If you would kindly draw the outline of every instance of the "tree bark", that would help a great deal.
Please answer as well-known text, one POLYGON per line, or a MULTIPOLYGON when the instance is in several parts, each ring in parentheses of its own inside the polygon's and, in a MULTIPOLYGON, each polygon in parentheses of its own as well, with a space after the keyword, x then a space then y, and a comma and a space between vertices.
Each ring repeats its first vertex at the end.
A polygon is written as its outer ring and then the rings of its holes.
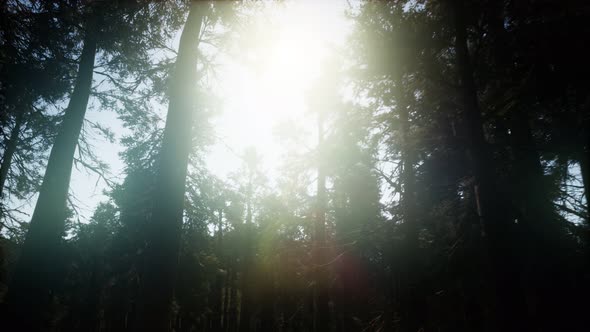
POLYGON ((232 286, 231 283, 231 267, 228 259, 226 267, 226 272, 227 270, 224 287, 223 308, 223 320, 222 318, 223 331, 229 332, 228 325, 229 327, 229 317, 230 313, 229 310, 231 297, 230 294, 232 286))
POLYGON ((79 64, 76 82, 60 128, 51 151, 37 202, 33 214, 30 225, 9 289, 6 302, 11 311, 10 321, 23 330, 42 330, 47 319, 39 317, 51 299, 51 289, 58 277, 56 266, 59 262, 58 251, 66 217, 66 204, 74 155, 86 111, 91 88, 96 49, 96 38, 93 23, 89 23, 79 64))
POLYGON ((201 6, 193 0, 180 40, 179 49, 174 71, 170 82, 168 114, 158 161, 158 168, 156 176, 156 190, 154 194, 151 221, 145 253, 146 263, 141 287, 137 326, 138 331, 169 331, 171 327, 170 319, 180 242, 186 177, 191 143, 194 107, 193 97, 195 93, 197 74, 196 70, 199 39, 203 17, 201 6))
POLYGON ((11 131, 10 137, 6 144, 2 161, 0 168, 0 199, 2 199, 4 194, 4 188, 8 175, 10 169, 12 164, 12 160, 18 144, 19 136, 23 122, 24 118, 24 112, 19 112, 16 118, 15 124, 11 131))
POLYGON ((241 263, 241 278, 240 283, 241 287, 241 296, 239 316, 239 332, 247 332, 251 331, 252 323, 252 313, 254 304, 252 290, 252 275, 251 266, 253 262, 253 252, 252 244, 253 230, 251 224, 247 223, 244 228, 244 233, 245 241, 243 259, 241 263))
POLYGON ((277 327, 275 325, 274 299, 276 298, 276 294, 274 284, 274 276, 273 272, 269 266, 265 266, 264 274, 261 278, 262 283, 260 285, 259 296, 261 309, 260 310, 260 327, 258 330, 262 332, 271 332, 276 331, 277 327))
POLYGON ((92 263, 92 269, 88 287, 87 295, 85 299, 85 303, 81 309, 80 325, 82 330, 85 331, 92 332, 99 331, 100 320, 99 313, 101 302, 102 275, 101 270, 102 262, 99 254, 95 254, 92 263))
POLYGON ((255 252, 253 240, 254 240, 253 209, 252 205, 254 166, 247 162, 248 172, 248 180, 246 196, 246 221, 244 227, 244 244, 241 280, 241 301, 240 308, 239 331, 242 332, 248 332, 252 330, 252 315, 254 303, 252 288, 253 283, 252 276, 252 266, 255 252))
MULTIPOLYGON (((212 306, 213 304, 212 313, 212 320, 211 327, 213 331, 222 331, 222 319, 223 315, 222 311, 223 307, 223 303, 222 301, 224 280, 223 276, 220 271, 218 271, 215 278, 214 288, 212 294, 212 306)), ((222 249, 223 233, 222 226, 223 214, 222 209, 218 209, 218 222, 216 235, 217 239, 217 251, 220 258, 221 258, 223 247, 222 249)))
POLYGON ((231 272, 229 276, 228 285, 229 299, 228 314, 226 328, 225 330, 228 332, 233 332, 237 331, 238 323, 238 318, 237 287, 237 265, 234 260, 234 266, 231 267, 231 272))
POLYGON ((329 331, 330 327, 329 296, 329 287, 327 277, 326 241, 325 211, 326 197, 326 176, 325 165, 323 160, 324 140, 324 118, 323 109, 318 110, 318 149, 318 168, 316 212, 315 234, 314 245, 314 267, 315 273, 314 302, 314 331, 318 332, 329 331))
POLYGON ((496 296, 495 306, 497 330, 508 331, 524 331, 529 330, 525 322, 527 313, 525 302, 520 283, 520 272, 515 254, 522 251, 513 237, 513 223, 508 212, 507 207, 494 183, 494 172, 492 155, 485 140, 483 130, 483 122, 479 107, 477 92, 467 45, 467 33, 464 19, 463 4, 462 0, 451 0, 452 10, 451 14, 454 19, 456 63, 462 88, 467 147, 474 180, 478 213, 484 227, 486 242, 490 259, 496 296))
MULTIPOLYGON (((16 117, 15 125, 11 132, 10 137, 6 143, 0 169, 0 208, 3 197, 5 183, 12 163, 12 159, 18 144, 18 140, 23 120, 23 112, 19 112, 16 117)), ((14 60, 18 55, 18 51, 15 46, 15 33, 14 29, 9 29, 4 32, 4 39, 5 39, 3 52, 5 52, 6 59, 10 59, 14 60)), ((2 2, 2 12, 4 13, 8 12, 8 2, 2 2)), ((20 100, 20 93, 14 93, 18 96, 6 96, 10 99, 20 100)), ((15 89, 17 92, 23 88, 18 84, 16 85, 20 88, 15 89)), ((2 217, 3 209, 0 209, 0 217, 2 217)), ((0 231, 2 228, 2 224, 0 224, 0 231)))
POLYGON ((590 227, 590 203, 589 205, 590 197, 590 142, 585 148, 579 162, 580 166, 584 190, 587 211, 586 221, 587 227, 590 227))
POLYGON ((410 141, 410 127, 408 105, 407 98, 403 90, 403 77, 400 72, 396 77, 397 103, 397 110, 399 115, 401 139, 401 158, 402 166, 401 181, 403 188, 401 200, 402 210, 404 221, 403 227, 405 236, 403 247, 403 267, 400 274, 402 284, 401 301, 402 319, 400 323, 403 331, 417 331, 421 328, 420 313, 423 310, 420 304, 420 296, 416 293, 419 288, 419 276, 417 272, 418 248, 418 221, 415 192, 416 188, 415 183, 415 175, 414 166, 416 162, 416 152, 412 147, 410 141))
MULTIPOLYGON (((551 200, 539 154, 532 133, 527 106, 517 106, 510 111, 510 140, 514 169, 511 183, 513 187, 513 200, 516 205, 520 236, 517 240, 522 243, 522 261, 521 268, 523 277, 527 282, 523 288, 526 292, 529 303, 534 303, 536 317, 532 320, 537 326, 537 331, 550 331, 563 328, 568 321, 571 314, 569 309, 564 310, 564 303, 570 302, 562 296, 563 289, 558 292, 552 285, 561 283, 562 272, 568 269, 562 265, 563 247, 559 244, 563 231, 556 221, 557 213, 551 200)), ((501 1, 492 1, 486 6, 490 30, 488 34, 493 43, 493 53, 497 74, 498 86, 514 86, 522 83, 511 79, 518 74, 509 50, 510 41, 504 27, 505 18, 503 14, 505 4, 501 1)))

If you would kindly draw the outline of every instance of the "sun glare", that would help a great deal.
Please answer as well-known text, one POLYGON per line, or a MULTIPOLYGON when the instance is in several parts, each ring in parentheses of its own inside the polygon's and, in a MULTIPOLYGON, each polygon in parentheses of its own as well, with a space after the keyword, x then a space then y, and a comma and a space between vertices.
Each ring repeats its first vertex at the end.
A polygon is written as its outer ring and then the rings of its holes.
POLYGON ((259 28, 239 38, 246 38, 245 43, 256 46, 248 52, 247 61, 232 60, 225 64, 225 70, 220 77, 222 89, 226 91, 223 115, 216 120, 215 126, 221 142, 212 149, 209 160, 210 168, 219 175, 223 175, 235 169, 237 155, 246 147, 253 146, 263 158, 263 168, 271 173, 277 168, 280 155, 279 146, 273 133, 278 125, 287 122, 295 122, 303 126, 313 126, 313 118, 308 114, 305 97, 308 88, 320 72, 323 59, 328 55, 331 48, 344 40, 346 21, 344 16, 345 2, 336 1, 314 2, 303 1, 269 5, 253 24, 259 28))

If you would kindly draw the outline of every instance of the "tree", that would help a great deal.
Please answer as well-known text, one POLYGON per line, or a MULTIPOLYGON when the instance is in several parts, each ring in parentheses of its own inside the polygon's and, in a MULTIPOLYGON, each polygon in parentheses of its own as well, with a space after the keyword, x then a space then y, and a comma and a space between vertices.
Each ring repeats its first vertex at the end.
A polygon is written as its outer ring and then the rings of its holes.
POLYGON ((0 167, 0 196, 2 200, 2 212, 5 222, 16 219, 12 214, 7 203, 11 195, 18 199, 22 199, 37 190, 40 178, 38 169, 44 167, 45 153, 54 133, 55 120, 48 110, 61 99, 70 87, 70 72, 73 66, 69 59, 77 52, 70 50, 79 39, 77 35, 62 34, 64 9, 62 2, 53 7, 35 2, 25 4, 16 2, 4 2, 1 9, 4 19, 0 27, 3 34, 2 45, 3 51, 0 56, 2 79, 0 87, 0 106, 3 115, 0 119, 4 139, 0 145, 3 151, 2 160, 0 167))
POLYGON ((498 300, 496 309, 498 310, 498 324, 501 329, 516 331, 526 329, 524 317, 526 310, 525 302, 520 282, 515 276, 519 276, 518 260, 514 256, 512 252, 515 247, 514 229, 506 204, 502 200, 500 192, 493 182, 495 177, 493 168, 494 162, 489 148, 484 138, 482 118, 477 95, 470 55, 467 46, 465 21, 465 6, 460 1, 455 1, 451 4, 451 13, 454 21, 455 35, 456 64, 462 91, 463 113, 468 152, 473 174, 475 196, 478 214, 485 230, 488 247, 498 300))
MULTIPOLYGON (((84 35, 75 84, 59 130, 56 136, 49 158, 39 195, 19 260, 14 273, 6 301, 13 313, 11 320, 14 324, 21 324, 24 320, 35 329, 40 329, 49 323, 40 317, 45 308, 52 300, 52 291, 60 278, 57 266, 60 245, 66 219, 66 205, 72 166, 90 95, 96 56, 99 47, 107 54, 121 51, 122 56, 127 50, 118 49, 119 44, 116 39, 107 38, 109 24, 117 24, 116 16, 101 4, 89 4, 81 8, 80 12, 72 11, 68 4, 64 4, 70 15, 65 15, 64 25, 79 23, 68 21, 74 17, 85 23, 80 33, 84 35), (32 315, 37 319, 25 320, 25 315, 32 315)), ((120 5, 117 9, 135 11, 142 7, 120 5)), ((144 47, 131 52, 147 52, 144 47)), ((124 67, 122 63, 110 62, 124 67)))
POLYGON ((81 55, 76 83, 62 124, 51 152, 40 193, 31 222, 31 226, 26 238, 19 261, 10 288, 7 301, 16 315, 12 318, 16 326, 24 323, 33 324, 30 328, 36 329, 40 328, 41 320, 27 320, 24 315, 31 314, 38 318, 40 313, 49 302, 47 291, 56 280, 55 265, 58 255, 59 240, 62 234, 65 220, 65 207, 71 170, 78 137, 81 129, 89 97, 97 43, 95 21, 87 25, 84 40, 84 47, 81 55))
POLYGON ((138 315, 138 330, 147 330, 168 331, 170 327, 171 304, 175 279, 184 201, 184 192, 190 148, 194 102, 192 96, 194 92, 198 54, 198 44, 201 32, 201 27, 206 8, 203 4, 192 2, 190 8, 189 14, 181 36, 174 72, 170 82, 170 100, 156 174, 156 186, 157 190, 154 194, 154 203, 148 243, 146 250, 146 272, 141 291, 142 298, 138 315))
POLYGON ((255 177, 259 171, 260 156, 254 147, 250 147, 244 151, 242 158, 244 162, 246 174, 247 174, 242 190, 244 194, 244 200, 246 207, 245 221, 241 228, 243 235, 243 254, 241 258, 241 292, 239 332, 247 332, 253 330, 253 326, 254 296, 253 288, 254 278, 253 267, 256 261, 256 252, 255 241, 256 237, 254 221, 254 211, 255 177))

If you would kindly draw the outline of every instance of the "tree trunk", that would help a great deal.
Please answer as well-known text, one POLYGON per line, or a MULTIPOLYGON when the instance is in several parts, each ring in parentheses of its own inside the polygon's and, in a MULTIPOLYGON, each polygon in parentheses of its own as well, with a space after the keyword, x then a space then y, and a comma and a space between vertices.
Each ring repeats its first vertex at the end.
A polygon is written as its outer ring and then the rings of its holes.
POLYGON ((24 244, 9 289, 6 302, 11 311, 11 321, 22 330, 42 330, 47 317, 42 319, 40 315, 46 308, 52 296, 51 289, 58 277, 56 265, 60 262, 58 254, 66 216, 66 204, 74 155, 86 111, 91 88, 96 50, 96 38, 93 24, 89 24, 85 38, 76 81, 68 107, 51 151, 39 195, 24 244))
POLYGON ((185 186, 189 155, 191 148, 191 134, 193 122, 194 100, 197 76, 196 69, 203 8, 194 0, 180 39, 178 54, 173 75, 170 82, 168 114, 159 156, 151 220, 145 254, 146 263, 141 286, 137 326, 137 331, 169 331, 171 327, 170 317, 178 259, 184 200, 185 186))
POLYGON ((226 267, 227 274, 225 279, 223 309, 223 318, 222 323, 223 327, 223 331, 229 332, 229 318, 230 312, 229 312, 231 296, 230 294, 232 286, 231 281, 231 268, 228 261, 228 265, 226 267))
POLYGON ((525 323, 527 314, 525 302, 520 283, 520 272, 515 254, 521 252, 518 243, 513 237, 513 223, 508 212, 507 207, 494 183, 494 172, 492 155, 485 140, 483 130, 483 122, 479 107, 478 98, 467 46, 467 33, 464 21, 463 3, 459 0, 452 0, 452 14, 456 33, 455 46, 458 72, 462 87, 467 149, 473 174, 478 214, 485 229, 485 237, 491 262, 492 276, 495 287, 496 298, 495 309, 497 316, 497 330, 508 331, 525 331, 529 329, 525 323))
MULTIPOLYGON (((527 282, 526 288, 534 305, 536 315, 535 320, 538 331, 552 331, 563 326, 568 319, 561 315, 564 304, 559 300, 561 296, 556 293, 554 286, 561 271, 560 262, 562 255, 558 244, 555 240, 560 238, 560 231, 554 221, 555 212, 544 185, 543 170, 537 153, 534 147, 526 110, 521 110, 512 115, 511 134, 514 159, 514 170, 515 200, 518 205, 519 211, 518 219, 522 228, 521 237, 523 248, 521 255, 525 258, 522 266, 523 276, 527 282)), ((567 286, 560 288, 561 293, 567 286)))
MULTIPOLYGON (((253 306, 254 306, 252 287, 253 282, 251 265, 253 264, 253 225, 248 222, 244 226, 244 233, 245 241, 243 259, 241 263, 241 270, 242 270, 240 283, 241 287, 241 295, 239 321, 239 332, 247 332, 251 331, 253 306)), ((249 202, 247 206, 251 206, 249 202)), ((250 212, 248 215, 251 216, 250 212)))
POLYGON ((327 276, 326 242, 325 215, 326 193, 326 176, 325 167, 323 159, 324 135, 324 119, 323 110, 318 110, 318 173, 317 186, 316 217, 314 247, 314 265, 315 275, 314 300, 315 304, 314 317, 314 331, 319 332, 329 331, 330 318, 329 305, 329 288, 327 276))
MULTIPOLYGON (((510 114, 509 124, 510 130, 510 140, 515 166, 514 182, 516 191, 515 196, 521 215, 524 219, 521 223, 527 223, 529 227, 540 227, 547 226, 547 222, 554 211, 551 207, 551 203, 544 185, 543 170, 537 150, 533 139, 529 122, 529 114, 527 109, 515 107, 510 114)), ((486 8, 488 17, 489 35, 493 42, 493 52, 497 73, 496 77, 501 80, 500 84, 514 85, 511 79, 514 75, 511 55, 508 48, 510 44, 504 29, 505 18, 503 14, 504 2, 500 1, 491 1, 486 8)))
POLYGON ((401 321, 402 331, 417 331, 421 328, 420 313, 424 308, 420 304, 420 297, 417 291, 421 288, 419 284, 419 276, 417 272, 418 248, 418 217, 416 212, 415 181, 415 176, 414 165, 416 162, 416 152, 411 145, 410 140, 410 127, 408 105, 407 98, 403 90, 403 77, 400 72, 396 80, 397 100, 397 109, 399 116, 401 136, 401 153, 402 165, 401 182, 403 189, 401 200, 404 222, 403 227, 405 236, 403 247, 403 267, 401 273, 402 284, 401 301, 402 319, 401 321))
POLYGON ((253 240, 254 233, 252 203, 254 166, 248 163, 248 182, 246 196, 246 220, 244 230, 244 243, 241 279, 241 303, 240 308, 239 331, 242 332, 248 332, 252 330, 252 315, 254 303, 253 296, 252 287, 254 280, 252 280, 252 266, 255 252, 253 240))
POLYGON ((579 162, 580 166, 583 184, 587 210, 586 213, 586 221, 587 227, 590 227, 590 203, 589 205, 590 197, 590 142, 585 148, 579 162))
POLYGON ((276 331, 275 321, 274 302, 276 295, 274 284, 274 275, 272 270, 267 266, 263 277, 262 275, 263 283, 259 286, 260 290, 259 295, 261 308, 260 313, 260 327, 259 331, 264 332, 271 332, 276 331))
MULTIPOLYGON (((523 288, 528 295, 529 303, 534 303, 536 316, 534 320, 538 331, 550 331, 563 328, 569 320, 570 310, 564 310, 563 301, 568 302, 552 285, 558 284, 565 267, 559 267, 562 262, 561 258, 564 253, 559 242, 562 237, 562 231, 556 221, 557 213, 551 201, 540 158, 532 135, 528 109, 524 107, 514 107, 510 113, 510 143, 512 151, 514 170, 511 182, 514 188, 513 200, 516 204, 518 211, 517 215, 520 232, 519 240, 523 245, 521 255, 523 262, 521 268, 526 284, 523 288)), ((487 12, 490 28, 489 35, 494 43, 493 48, 499 86, 505 85, 512 86, 521 82, 514 82, 511 78, 515 76, 515 70, 509 49, 510 41, 504 27, 505 18, 503 14, 505 4, 501 1, 488 3, 487 12)))
MULTIPOLYGON (((213 299, 212 300, 212 320, 211 327, 213 331, 222 331, 222 316, 223 318, 222 310, 223 304, 222 302, 224 278, 220 271, 218 271, 215 278, 214 288, 212 294, 213 299)), ((219 257, 221 257, 222 251, 223 250, 222 245, 223 237, 222 222, 223 216, 222 209, 219 209, 218 214, 218 228, 216 234, 219 257)))
MULTIPOLYGON (((0 167, 0 208, 2 208, 1 204, 3 198, 5 182, 12 164, 12 159, 17 147, 20 132, 23 121, 24 112, 18 112, 16 119, 14 128, 12 129, 10 137, 6 143, 2 159, 2 163, 0 167)), ((15 33, 14 29, 9 29, 4 32, 4 46, 3 53, 5 53, 5 59, 15 60, 18 55, 18 51, 15 46, 15 33)), ((9 100, 12 99, 23 101, 21 99, 20 93, 14 93, 18 96, 12 96, 8 95, 9 100)), ((2 2, 2 12, 8 12, 8 2, 2 2)), ((19 92, 24 88, 18 84, 19 88, 14 89, 19 92)), ((0 209, 0 221, 2 216, 2 209, 0 209)), ((2 224, 0 224, 0 231, 2 228, 2 224)), ((22 103, 16 103, 19 104, 22 106, 22 103)))
POLYGON ((101 302, 101 295, 102 281, 101 270, 102 262, 99 255, 96 253, 92 263, 92 270, 88 286, 87 296, 86 296, 84 305, 81 309, 81 317, 79 317, 80 321, 81 330, 90 332, 99 331, 100 320, 99 313, 101 302))
POLYGON ((232 267, 228 282, 229 300, 228 314, 226 331, 233 332, 237 331, 238 323, 238 309, 237 296, 237 274, 236 270, 237 268, 235 262, 233 267, 232 267))
POLYGON ((23 122, 24 112, 19 112, 16 118, 15 126, 12 129, 10 137, 6 144, 2 161, 0 168, 0 199, 4 198, 3 197, 4 191, 3 191, 8 175, 9 171, 11 167, 13 156, 16 150, 18 143, 19 136, 23 122))

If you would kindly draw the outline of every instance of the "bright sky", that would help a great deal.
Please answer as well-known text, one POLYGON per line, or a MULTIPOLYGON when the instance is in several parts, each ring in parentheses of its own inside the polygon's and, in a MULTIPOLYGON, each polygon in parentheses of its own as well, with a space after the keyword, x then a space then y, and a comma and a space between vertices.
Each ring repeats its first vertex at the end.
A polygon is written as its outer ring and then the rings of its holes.
MULTIPOLYGON (((249 37, 245 42, 254 47, 244 56, 248 61, 235 60, 231 57, 224 57, 217 76, 219 89, 217 93, 224 100, 222 113, 211 121, 219 141, 209 149, 207 164, 213 173, 223 178, 242 164, 237 155, 250 146, 254 146, 262 157, 262 168, 272 178, 279 164, 281 148, 274 134, 276 124, 286 121, 312 125, 312 115, 306 114, 305 95, 308 87, 320 70, 322 61, 332 46, 342 45, 351 26, 344 14, 347 4, 346 0, 325 0, 320 1, 293 1, 271 8, 257 19, 261 25, 272 23, 271 27, 262 30, 268 32, 249 37)), ((97 203, 106 199, 102 194, 104 183, 98 183, 95 175, 75 170, 72 175, 71 190, 78 199, 81 220, 88 220, 97 203)), ((119 145, 98 141, 95 145, 99 156, 111 166, 112 175, 121 175, 124 166, 118 156, 122 149, 119 145)), ((90 110, 87 116, 89 120, 109 125, 119 139, 122 135, 121 127, 114 113, 105 111, 90 110)))
POLYGON ((221 141, 212 150, 208 163, 212 171, 221 176, 233 170, 239 162, 227 146, 238 153, 248 146, 254 146, 263 157, 263 167, 270 173, 275 171, 282 150, 274 134, 277 124, 288 122, 305 124, 314 121, 311 115, 307 114, 305 96, 309 86, 320 71, 323 58, 330 52, 330 48, 343 42, 350 27, 344 15, 346 1, 307 1, 291 2, 273 9, 269 9, 270 15, 260 16, 260 22, 270 21, 272 33, 261 38, 257 35, 250 37, 255 48, 246 54, 249 62, 231 61, 224 66, 220 75, 221 91, 227 91, 223 96, 225 102, 223 114, 213 122, 221 141))

